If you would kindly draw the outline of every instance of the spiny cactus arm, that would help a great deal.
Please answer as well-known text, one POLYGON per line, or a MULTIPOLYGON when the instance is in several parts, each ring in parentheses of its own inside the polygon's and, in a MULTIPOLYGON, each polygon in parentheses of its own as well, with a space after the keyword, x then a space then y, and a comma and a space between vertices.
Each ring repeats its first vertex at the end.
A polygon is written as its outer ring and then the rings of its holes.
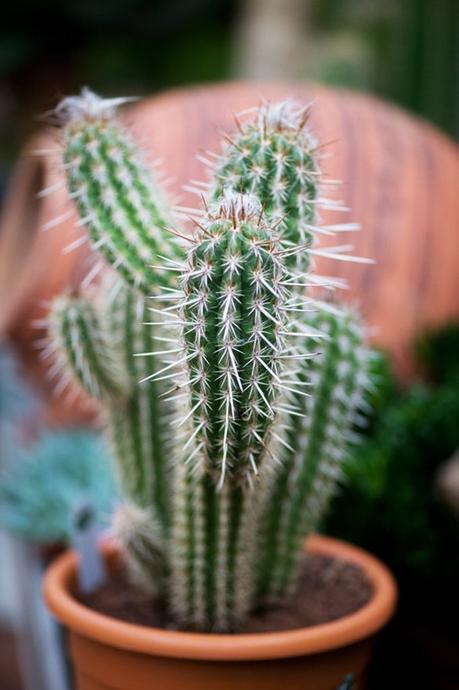
POLYGON ((102 254, 106 261, 118 271, 128 283, 146 294, 151 294, 159 284, 163 285, 174 281, 172 267, 157 265, 165 263, 160 257, 175 258, 170 254, 182 255, 179 245, 169 241, 170 235, 166 229, 171 227, 172 223, 160 190, 140 158, 139 154, 128 133, 115 118, 115 109, 124 99, 103 99, 84 88, 81 96, 64 99, 55 111, 63 125, 63 163, 70 197, 75 201, 80 217, 79 224, 86 226, 93 248, 102 254))
MULTIPOLYGON (((228 194, 205 221, 188 256, 188 267, 182 278, 183 296, 178 312, 183 328, 184 351, 178 362, 185 366, 185 381, 177 385, 190 387, 190 399, 179 425, 184 429, 182 461, 195 476, 191 501, 198 526, 194 531, 195 550, 203 554, 190 570, 182 560, 178 576, 182 579, 175 595, 184 597, 177 605, 181 611, 190 611, 191 619, 185 622, 192 627, 225 630, 237 629, 251 605, 254 588, 254 511, 258 501, 254 485, 261 468, 275 461, 269 448, 276 402, 285 383, 283 379, 283 360, 287 352, 289 291, 287 274, 282 261, 283 251, 272 233, 265 227, 257 201, 240 195, 228 194), (183 579, 186 572, 193 572, 191 580, 183 579)), ((180 528, 181 544, 186 543, 186 536, 180 528)), ((163 374, 173 377, 168 364, 163 374)), ((173 511, 180 516, 180 508, 173 511)))
POLYGON ((181 625, 204 629, 207 622, 207 614, 205 602, 204 571, 204 557, 205 551, 203 518, 204 514, 201 477, 191 470, 190 466, 179 462, 175 470, 173 492, 173 520, 169 551, 170 577, 169 606, 173 619, 181 625))
MULTIPOLYGON (((143 297, 119 279, 108 276, 106 281, 101 287, 101 321, 117 360, 130 386, 130 394, 122 406, 110 406, 110 429, 114 452, 119 468, 120 479, 126 496, 137 505, 143 508, 153 507, 164 536, 170 524, 170 480, 172 460, 168 429, 170 422, 171 404, 160 399, 166 387, 156 380, 143 381, 151 371, 152 358, 148 356, 154 344, 153 333, 160 331, 158 326, 153 331, 149 322, 151 315, 143 297)), ((154 361, 156 370, 160 364, 154 361)))
POLYGON ((127 565, 133 580, 145 591, 154 596, 164 596, 166 587, 166 580, 168 571, 166 553, 161 528, 155 516, 150 510, 142 508, 131 502, 125 502, 118 508, 113 517, 112 526, 114 536, 120 544, 127 559, 127 565))
POLYGON ((191 387, 191 415, 195 428, 195 438, 199 451, 196 458, 221 487, 227 477, 234 483, 251 483, 266 455, 266 438, 269 434, 274 416, 273 403, 283 384, 281 379, 282 355, 286 349, 287 277, 282 263, 281 250, 272 234, 262 224, 259 206, 255 200, 239 195, 229 195, 221 204, 190 252, 188 267, 183 277, 184 298, 180 310, 184 330, 185 352, 184 357, 191 387))
POLYGON ((50 374, 62 376, 58 386, 70 384, 72 379, 80 385, 90 396, 100 400, 120 400, 128 394, 128 385, 113 356, 96 313, 89 301, 82 297, 60 296, 54 299, 48 321, 50 348, 55 354, 55 360, 50 374))
POLYGON ((365 389, 369 386, 369 364, 372 353, 362 345, 362 328, 358 316, 351 311, 337 313, 322 311, 307 318, 310 325, 328 334, 328 339, 321 348, 322 354, 304 361, 301 368, 303 381, 311 383, 310 397, 288 401, 296 410, 289 421, 286 436, 289 448, 284 448, 283 461, 268 490, 265 511, 259 586, 261 596, 282 596, 293 587, 305 537, 316 528, 328 505, 341 475, 341 466, 364 400, 365 389), (298 420, 297 411, 304 413, 304 419, 298 420))

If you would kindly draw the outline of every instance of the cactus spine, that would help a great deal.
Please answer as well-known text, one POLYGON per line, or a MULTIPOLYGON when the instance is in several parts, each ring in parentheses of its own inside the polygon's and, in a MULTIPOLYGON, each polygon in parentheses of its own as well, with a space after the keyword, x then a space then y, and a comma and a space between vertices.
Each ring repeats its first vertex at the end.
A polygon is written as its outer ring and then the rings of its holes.
POLYGON ((311 254, 321 201, 318 189, 319 168, 313 140, 304 127, 308 110, 295 111, 290 105, 262 106, 252 124, 244 125, 217 163, 210 191, 211 199, 192 237, 187 257, 174 235, 166 230, 171 216, 122 127, 113 118, 117 101, 104 101, 86 91, 80 98, 65 99, 57 114, 65 118, 64 159, 68 187, 91 241, 112 269, 94 290, 93 300, 81 295, 57 298, 51 313, 50 328, 58 368, 64 367, 94 397, 101 400, 110 429, 126 502, 115 518, 115 527, 145 588, 161 593, 176 624, 192 630, 236 631, 252 607, 266 597, 285 596, 293 589, 303 539, 316 525, 337 483, 345 450, 366 381, 367 352, 362 345, 358 317, 326 305, 312 316, 302 294, 307 284, 322 282, 312 274, 311 254), (325 336, 321 357, 311 352, 317 338, 325 336), (144 295, 155 295, 149 308, 144 295))
POLYGON ((322 311, 309 316, 310 324, 328 336, 327 341, 318 346, 322 351, 316 356, 305 360, 301 367, 300 378, 310 383, 310 396, 292 401, 301 417, 291 416, 286 431, 289 448, 285 449, 281 464, 268 486, 263 523, 259 589, 262 596, 283 596, 294 587, 302 545, 306 536, 316 529, 338 484, 348 445, 354 434, 353 429, 361 418, 360 413, 365 404, 365 394, 369 386, 368 371, 371 352, 362 345, 362 327, 358 317, 351 309, 338 313, 322 311))

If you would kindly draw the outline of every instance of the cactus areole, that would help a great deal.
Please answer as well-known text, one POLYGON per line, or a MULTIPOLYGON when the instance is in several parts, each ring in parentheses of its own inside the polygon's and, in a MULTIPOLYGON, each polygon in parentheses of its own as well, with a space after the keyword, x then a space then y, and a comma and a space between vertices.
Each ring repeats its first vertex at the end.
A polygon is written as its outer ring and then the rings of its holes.
MULTIPOLYGON (((172 626, 198 632, 240 632, 250 611, 261 604, 294 596, 304 539, 316 529, 339 482, 348 444, 354 439, 369 385, 370 350, 364 344, 364 330, 357 311, 330 301, 323 291, 338 284, 316 275, 314 265, 320 233, 350 229, 351 223, 322 228, 319 209, 340 207, 323 196, 320 150, 308 128, 308 110, 292 103, 264 104, 247 115, 216 156, 203 203, 191 229, 181 227, 180 217, 146 164, 132 137, 115 116, 122 99, 102 99, 85 89, 80 96, 65 99, 55 110, 62 134, 62 170, 75 210, 76 227, 93 248, 97 266, 79 291, 56 298, 49 317, 50 339, 46 349, 61 388, 76 383, 100 403, 117 466, 123 501, 114 518, 114 530, 137 585, 163 601, 172 626)), ((337 246, 326 255, 344 259, 343 247, 337 246)))

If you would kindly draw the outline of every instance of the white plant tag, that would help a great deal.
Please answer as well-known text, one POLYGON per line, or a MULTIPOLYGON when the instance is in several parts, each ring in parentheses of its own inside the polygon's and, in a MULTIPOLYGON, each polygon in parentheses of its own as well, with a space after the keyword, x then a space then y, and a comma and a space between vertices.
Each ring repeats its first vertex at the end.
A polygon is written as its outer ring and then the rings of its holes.
POLYGON ((106 568, 98 546, 101 530, 95 519, 94 512, 89 502, 81 503, 75 510, 73 517, 73 527, 72 546, 77 551, 79 559, 77 575, 79 588, 82 593, 90 594, 103 584, 106 579, 106 568))

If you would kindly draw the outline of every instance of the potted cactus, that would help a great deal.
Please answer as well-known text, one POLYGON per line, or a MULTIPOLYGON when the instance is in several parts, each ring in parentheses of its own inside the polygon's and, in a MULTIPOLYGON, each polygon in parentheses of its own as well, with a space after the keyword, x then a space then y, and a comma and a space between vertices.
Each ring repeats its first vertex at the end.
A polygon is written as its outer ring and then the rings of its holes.
MULTIPOLYGON (((319 151, 306 127, 308 111, 291 104, 263 105, 238 130, 215 162, 210 183, 203 185, 203 206, 191 232, 182 230, 127 132, 115 118, 120 99, 103 100, 86 90, 78 97, 66 98, 55 111, 62 126, 62 158, 70 197, 75 201, 83 233, 80 241, 89 241, 100 260, 90 274, 90 286, 55 299, 49 318, 50 343, 47 354, 54 355, 65 385, 75 381, 100 402, 112 443, 124 499, 114 519, 114 541, 102 547, 113 574, 126 571, 144 597, 143 612, 153 600, 163 616, 161 625, 126 619, 81 600, 75 586, 77 558, 69 552, 51 566, 45 580, 45 596, 52 611, 68 627, 79 690, 102 688, 140 690, 155 682, 161 688, 277 687, 331 689, 351 672, 360 683, 367 664, 371 639, 393 612, 396 590, 390 574, 372 556, 341 542, 312 535, 340 478, 340 467, 370 384, 370 351, 363 342, 363 328, 357 313, 316 294, 335 282, 314 275, 317 233, 350 229, 346 227, 320 228, 318 214, 320 181, 319 151), (308 627, 299 622, 250 627, 256 611, 297 610, 301 595, 297 583, 314 558, 359 566, 369 596, 352 613, 308 627)), ((123 588, 112 599, 124 599, 123 588)))

